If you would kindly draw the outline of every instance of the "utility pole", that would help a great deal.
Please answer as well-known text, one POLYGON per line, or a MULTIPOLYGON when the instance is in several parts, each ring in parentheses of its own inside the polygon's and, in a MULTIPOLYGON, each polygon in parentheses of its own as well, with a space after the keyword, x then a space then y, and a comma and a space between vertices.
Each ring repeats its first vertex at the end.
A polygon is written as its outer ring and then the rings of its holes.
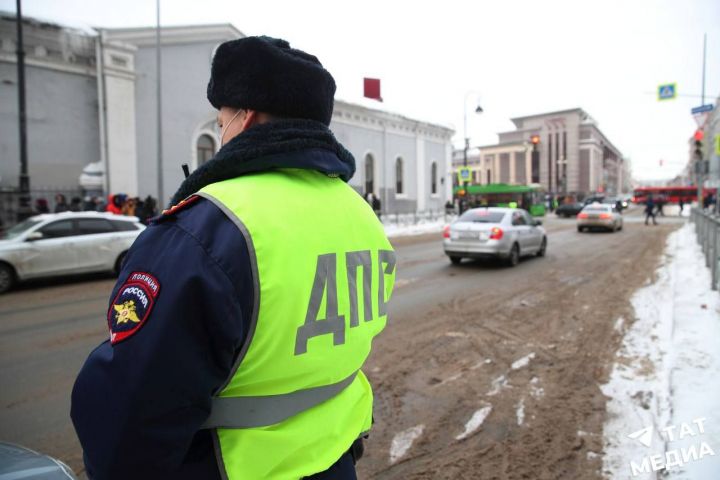
POLYGON ((156 83, 157 126, 157 175, 158 197, 158 207, 160 212, 165 206, 163 187, 163 156, 162 133, 162 108, 161 85, 161 38, 160 15, 160 0, 156 0, 156 83))
POLYGON ((30 180, 28 172, 27 141, 27 124, 26 103, 25 80, 25 69, 22 21, 21 0, 16 0, 17 44, 17 52, 18 101, 19 123, 19 144, 20 164, 19 187, 19 205, 17 213, 17 220, 21 221, 32 215, 32 208, 30 204, 30 180))

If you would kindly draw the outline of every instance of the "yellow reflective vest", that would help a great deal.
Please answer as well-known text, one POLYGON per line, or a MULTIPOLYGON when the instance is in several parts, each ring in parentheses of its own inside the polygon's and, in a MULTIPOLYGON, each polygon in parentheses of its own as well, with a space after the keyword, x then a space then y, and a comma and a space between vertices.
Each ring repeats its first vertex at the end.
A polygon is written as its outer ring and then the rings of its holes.
POLYGON ((205 426, 216 431, 216 448, 221 471, 230 479, 298 479, 329 469, 372 424, 372 388, 360 369, 369 354, 373 337, 383 330, 395 276, 395 254, 372 208, 345 182, 312 170, 282 169, 247 175, 206 186, 198 194, 215 203, 240 229, 248 245, 255 283, 252 325, 232 373, 213 400, 212 412, 205 426))

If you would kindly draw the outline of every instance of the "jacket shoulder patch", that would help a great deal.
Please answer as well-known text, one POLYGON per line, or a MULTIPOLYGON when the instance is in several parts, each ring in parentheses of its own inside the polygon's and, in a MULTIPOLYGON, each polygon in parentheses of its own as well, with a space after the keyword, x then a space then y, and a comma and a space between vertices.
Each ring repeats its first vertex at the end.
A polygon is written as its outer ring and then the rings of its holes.
POLYGON ((154 276, 143 272, 133 272, 128 277, 119 290, 108 311, 107 318, 110 335, 111 344, 114 345, 130 337, 139 331, 148 318, 153 307, 160 290, 160 284, 154 276))

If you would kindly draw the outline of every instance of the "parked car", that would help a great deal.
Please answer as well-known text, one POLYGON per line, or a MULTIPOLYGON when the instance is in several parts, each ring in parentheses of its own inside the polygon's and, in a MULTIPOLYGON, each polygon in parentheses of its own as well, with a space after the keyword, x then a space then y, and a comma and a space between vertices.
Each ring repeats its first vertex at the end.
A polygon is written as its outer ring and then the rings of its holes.
POLYGON ((556 216, 567 218, 574 217, 581 211, 585 204, 578 202, 573 202, 559 205, 555 210, 556 216))
POLYGON ((594 194, 585 198, 583 202, 584 205, 588 205, 594 203, 603 203, 604 198, 605 200, 605 195, 599 194, 594 194))
POLYGON ((581 232, 592 229, 599 229, 608 230, 613 232, 622 230, 623 226, 623 220, 622 216, 618 211, 614 204, 598 203, 594 203, 584 207, 577 217, 577 231, 581 232))
POLYGON ((453 264, 459 264, 463 258, 502 258, 511 266, 516 266, 522 256, 532 255, 545 256, 547 245, 546 233, 539 220, 534 219, 527 211, 520 209, 488 207, 490 208, 476 208, 468 210, 450 225, 446 226, 443 233, 444 239, 444 251, 453 264))
POLYGON ((3 442, 0 445, 0 479, 75 480, 76 478, 73 471, 66 465, 62 462, 46 455, 41 454, 27 448, 3 442))
POLYGON ((122 260, 131 245, 144 228, 137 217, 115 215, 107 213, 87 212, 65 212, 56 214, 45 214, 34 216, 7 230, 0 239, 0 293, 7 291, 17 282, 34 278, 103 271, 112 271, 119 272, 122 260))
POLYGON ((627 204, 623 202, 622 198, 618 197, 605 197, 601 203, 606 204, 614 205, 619 213, 623 213, 622 212, 623 209, 627 208, 627 204))

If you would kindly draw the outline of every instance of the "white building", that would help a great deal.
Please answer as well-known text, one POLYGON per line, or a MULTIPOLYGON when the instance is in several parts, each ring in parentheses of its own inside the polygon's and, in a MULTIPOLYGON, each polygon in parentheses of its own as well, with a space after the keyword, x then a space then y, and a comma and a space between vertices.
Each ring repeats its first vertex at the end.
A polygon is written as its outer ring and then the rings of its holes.
MULTIPOLYGON (((102 185, 103 193, 125 193, 131 196, 158 196, 156 28, 74 29, 54 23, 24 18, 29 173, 33 197, 51 197, 54 191, 82 195, 80 178, 89 189, 102 185)), ((412 119, 383 109, 381 103, 364 99, 357 102, 337 101, 330 128, 356 159, 357 173, 350 183, 360 194, 371 190, 381 201, 384 212, 439 210, 452 193, 449 183, 452 128, 412 119)), ((214 49, 222 42, 245 36, 231 24, 166 27, 161 29, 162 155, 162 203, 166 203, 183 180, 181 165, 186 162, 192 170, 212 157, 219 145, 215 124, 216 112, 206 99, 206 88, 214 49)), ((17 189, 19 173, 18 96, 14 14, 0 14, 0 191, 12 194, 17 189)), ((0 213, 10 217, 8 195, 4 195, 0 213)))

